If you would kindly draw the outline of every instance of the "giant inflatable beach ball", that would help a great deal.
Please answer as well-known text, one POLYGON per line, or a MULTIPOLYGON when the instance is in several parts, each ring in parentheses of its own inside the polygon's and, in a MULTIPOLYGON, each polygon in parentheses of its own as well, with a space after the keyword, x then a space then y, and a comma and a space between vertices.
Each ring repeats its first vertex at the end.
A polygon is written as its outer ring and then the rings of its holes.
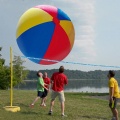
POLYGON ((73 46, 74 42, 75 33, 73 24, 72 24, 71 20, 67 15, 66 13, 65 13, 60 9, 53 6, 47 5, 40 5, 36 6, 27 10, 20 18, 18 22, 16 33, 16 40, 19 48, 24 55, 26 57, 32 61, 39 64, 47 65, 54 64, 64 59, 70 52, 73 46))

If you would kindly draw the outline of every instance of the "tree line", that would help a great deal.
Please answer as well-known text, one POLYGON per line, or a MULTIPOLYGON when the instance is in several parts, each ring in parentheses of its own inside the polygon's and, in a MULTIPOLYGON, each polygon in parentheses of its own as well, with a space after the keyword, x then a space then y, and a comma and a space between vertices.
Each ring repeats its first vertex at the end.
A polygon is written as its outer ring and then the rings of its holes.
MULTIPOLYGON (((71 70, 67 69, 64 73, 67 75, 68 79, 90 79, 88 80, 93 79, 93 80, 96 79, 100 79, 98 80, 107 79, 108 70, 107 72, 107 70, 105 71, 100 70, 88 71, 75 70, 71 70)), ((37 71, 29 70, 29 72, 26 78, 28 80, 32 80, 37 79, 36 72, 37 74, 37 71)), ((51 77, 53 73, 58 71, 58 69, 53 69, 49 70, 47 69, 45 70, 40 70, 42 73, 47 72, 49 77, 51 77)), ((120 70, 116 70, 115 73, 116 73, 115 77, 116 79, 120 79, 120 70)))
MULTIPOLYGON (((25 66, 23 66, 23 63, 26 62, 22 60, 20 56, 14 56, 12 63, 13 65, 13 87, 25 82, 24 80, 36 80, 37 78, 37 74, 36 76, 37 71, 33 70, 27 70, 25 66)), ((72 70, 66 69, 64 73, 66 74, 69 80, 72 79, 86 79, 91 80, 91 79, 93 80, 100 79, 98 80, 107 79, 107 75, 108 71, 97 70, 91 71, 72 70)), ((5 65, 5 59, 1 57, 3 56, 0 53, 0 89, 8 89, 10 87, 11 81, 10 83, 11 77, 10 65, 8 66, 5 65)), ((58 69, 53 69, 49 70, 48 69, 44 70, 39 70, 43 73, 46 72, 48 73, 48 77, 51 77, 53 73, 58 71, 58 69)), ((120 81, 120 70, 117 70, 115 71, 116 75, 115 77, 119 80, 117 81, 120 81)), ((2 47, 0 47, 0 52, 2 51, 2 47)))

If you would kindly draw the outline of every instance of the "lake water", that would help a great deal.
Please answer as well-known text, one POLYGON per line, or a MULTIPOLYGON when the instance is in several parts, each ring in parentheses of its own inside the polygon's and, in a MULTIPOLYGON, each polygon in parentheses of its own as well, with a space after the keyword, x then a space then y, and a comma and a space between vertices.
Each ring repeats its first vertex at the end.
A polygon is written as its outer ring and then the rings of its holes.
POLYGON ((85 86, 87 87, 83 87, 78 89, 73 88, 75 89, 70 88, 72 89, 67 89, 64 91, 69 92, 78 92, 91 93, 108 93, 109 91, 108 87, 97 88, 93 87, 85 86))
MULTIPOLYGON (((108 90, 108 81, 106 80, 95 80, 91 79, 93 80, 87 79, 88 80, 84 79, 78 79, 80 80, 73 79, 75 80, 69 80, 69 84, 66 86, 65 87, 65 91, 68 92, 85 92, 92 93, 90 92, 95 93, 106 93, 110 92, 108 90)), ((16 89, 27 90, 36 90, 36 80, 25 80, 25 84, 21 84, 21 85, 15 87, 16 89)))

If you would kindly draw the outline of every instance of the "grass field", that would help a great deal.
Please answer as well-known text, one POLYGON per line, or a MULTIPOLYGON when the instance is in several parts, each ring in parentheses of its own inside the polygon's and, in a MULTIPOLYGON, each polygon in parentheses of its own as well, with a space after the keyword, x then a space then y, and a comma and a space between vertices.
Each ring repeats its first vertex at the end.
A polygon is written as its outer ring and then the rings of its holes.
MULTIPOLYGON (((111 118, 111 112, 108 106, 108 101, 104 99, 99 99, 96 97, 91 97, 94 96, 99 95, 103 96, 107 94, 96 94, 90 93, 92 94, 84 93, 65 93, 66 99, 66 101, 65 106, 66 104, 65 113, 69 116, 65 118, 63 118, 61 117, 60 110, 60 105, 58 99, 56 99, 55 104, 53 111, 53 115, 51 116, 47 115, 49 110, 50 96, 51 95, 48 95, 47 104, 46 102, 47 106, 45 107, 40 107, 40 101, 39 101, 35 104, 34 108, 29 108, 29 104, 33 101, 36 96, 36 91, 24 90, 14 90, 13 95, 13 106, 18 106, 22 109, 18 112, 14 112, 16 113, 6 111, 3 107, 8 106, 10 106, 10 92, 9 90, 3 91, 5 90, 0 90, 0 120, 11 120, 15 119, 16 120, 59 120, 63 119, 68 120, 110 120, 111 118)), ((118 111, 120 111, 120 107, 118 105, 118 111)), ((119 116, 120 118, 120 115, 119 116)))

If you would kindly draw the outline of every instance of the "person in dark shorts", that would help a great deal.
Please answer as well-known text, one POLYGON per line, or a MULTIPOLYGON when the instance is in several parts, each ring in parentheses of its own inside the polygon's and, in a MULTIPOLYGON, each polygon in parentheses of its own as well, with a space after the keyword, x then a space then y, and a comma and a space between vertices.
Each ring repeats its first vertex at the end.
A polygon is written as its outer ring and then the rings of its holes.
POLYGON ((116 107, 117 107, 117 103, 119 98, 120 98, 119 89, 118 83, 116 79, 114 78, 115 74, 115 72, 111 70, 109 70, 108 75, 107 74, 109 81, 109 106, 111 110, 113 115, 112 120, 118 120, 118 111, 116 107))
POLYGON ((48 90, 49 89, 44 86, 43 75, 39 70, 37 73, 38 78, 37 85, 37 96, 34 101, 30 104, 30 107, 34 107, 35 102, 39 101, 37 100, 44 97, 44 89, 48 90))
POLYGON ((47 74, 47 72, 45 72, 43 78, 45 87, 49 90, 44 89, 44 94, 42 100, 41 106, 46 106, 46 101, 48 93, 50 90, 50 79, 47 74))

